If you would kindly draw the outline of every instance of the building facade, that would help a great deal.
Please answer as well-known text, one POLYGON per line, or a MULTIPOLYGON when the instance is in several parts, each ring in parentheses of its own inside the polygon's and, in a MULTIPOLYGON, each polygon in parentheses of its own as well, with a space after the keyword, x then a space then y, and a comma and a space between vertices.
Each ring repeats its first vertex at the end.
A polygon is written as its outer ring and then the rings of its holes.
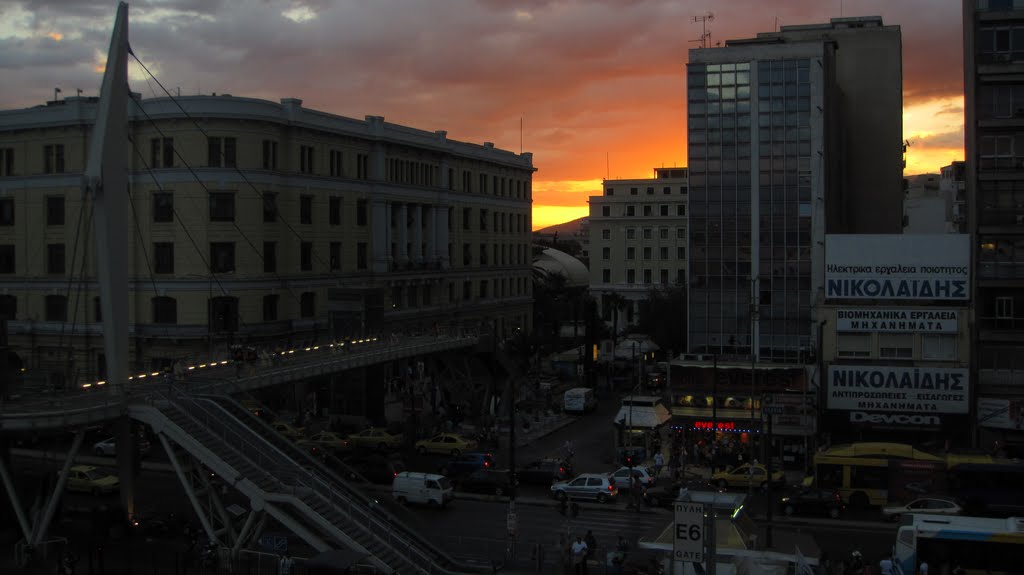
MULTIPOLYGON (((373 115, 359 121, 302 107, 300 99, 282 99, 280 103, 224 95, 132 100, 130 111, 132 243, 129 266, 132 367, 157 370, 178 359, 207 357, 232 344, 271 345, 382 333, 469 325, 508 334, 531 325, 531 206, 532 156, 449 139, 444 131, 430 132, 393 124, 373 115)), ((8 321, 11 346, 28 369, 46 372, 59 383, 102 377, 103 355, 90 200, 82 198, 81 181, 97 99, 78 97, 26 109, 0 112, 0 275, 2 310, 8 321)))
POLYGON ((968 229, 974 238, 974 320, 975 372, 978 384, 978 424, 980 445, 990 446, 997 441, 1015 446, 1019 455, 1024 447, 1024 437, 1021 407, 1024 403, 1024 82, 1020 75, 1024 58, 1024 3, 1014 0, 964 0, 965 144, 967 212, 968 229))
POLYGON ((690 183, 689 344, 691 353, 755 357, 757 361, 800 362, 814 354, 813 307, 821 300, 824 233, 898 233, 902 226, 901 36, 899 26, 884 26, 878 17, 833 19, 828 25, 790 26, 746 40, 729 40, 724 47, 692 49, 688 69, 688 158, 690 183), (865 60, 877 63, 869 68, 862 65, 865 60))
POLYGON ((966 200, 965 163, 961 161, 954 161, 950 165, 942 167, 940 171, 939 189, 942 196, 948 198, 951 204, 950 215, 953 233, 967 233, 966 200))
POLYGON ((646 300, 649 290, 657 286, 686 285, 688 176, 686 168, 655 168, 655 177, 650 179, 604 180, 603 195, 590 197, 589 234, 590 292, 599 301, 602 316, 609 326, 617 325, 620 330, 637 321, 640 301, 646 300), (615 306, 616 295, 625 300, 622 306, 615 306))

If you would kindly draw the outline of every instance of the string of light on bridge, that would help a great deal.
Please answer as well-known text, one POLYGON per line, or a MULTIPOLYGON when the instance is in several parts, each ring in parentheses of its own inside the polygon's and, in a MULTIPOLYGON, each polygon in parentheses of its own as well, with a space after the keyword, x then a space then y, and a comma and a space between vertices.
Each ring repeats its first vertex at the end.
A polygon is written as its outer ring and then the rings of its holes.
MULTIPOLYGON (((313 352, 335 348, 342 348, 347 345, 352 345, 376 342, 380 339, 375 337, 341 342, 334 342, 327 344, 274 352, 268 352, 268 358, 291 356, 297 352, 313 352)), ((248 360, 232 360, 228 359, 187 366, 183 369, 187 372, 195 372, 199 370, 208 369, 228 365, 232 363, 246 363, 248 360)), ((171 373, 157 371, 129 376, 127 380, 142 380, 163 375, 174 375, 171 373)), ((107 385, 107 380, 101 380, 93 383, 85 383, 81 385, 82 390, 107 385)))

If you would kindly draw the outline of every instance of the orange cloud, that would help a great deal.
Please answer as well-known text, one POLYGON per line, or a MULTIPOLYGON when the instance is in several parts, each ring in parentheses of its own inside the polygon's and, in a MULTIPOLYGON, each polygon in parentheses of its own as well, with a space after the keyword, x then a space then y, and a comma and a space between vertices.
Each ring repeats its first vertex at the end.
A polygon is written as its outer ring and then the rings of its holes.
POLYGON ((58 32, 49 32, 46 36, 55 41, 58 42, 62 41, 64 37, 64 35, 58 32))

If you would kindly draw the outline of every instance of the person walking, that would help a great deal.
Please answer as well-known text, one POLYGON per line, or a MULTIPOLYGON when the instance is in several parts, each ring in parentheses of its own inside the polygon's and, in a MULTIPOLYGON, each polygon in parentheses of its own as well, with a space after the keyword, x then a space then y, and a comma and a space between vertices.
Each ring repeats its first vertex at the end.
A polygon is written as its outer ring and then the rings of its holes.
POLYGON ((281 556, 281 558, 279 562, 278 575, 292 575, 294 564, 294 560, 287 551, 281 556))
POLYGON ((654 461, 653 476, 656 477, 659 475, 662 468, 664 464, 664 458, 660 450, 654 455, 654 461))
POLYGON ((588 548, 586 542, 583 541, 582 536, 577 534, 576 541, 572 544, 570 549, 572 558, 572 563, 574 567, 574 573, 578 575, 582 575, 586 573, 586 559, 588 548))

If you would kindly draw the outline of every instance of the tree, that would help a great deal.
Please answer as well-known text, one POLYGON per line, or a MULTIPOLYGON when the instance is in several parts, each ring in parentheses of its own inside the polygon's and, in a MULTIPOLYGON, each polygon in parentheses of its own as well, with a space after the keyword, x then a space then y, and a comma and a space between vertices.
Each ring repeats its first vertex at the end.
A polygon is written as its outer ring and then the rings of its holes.
POLYGON ((667 287, 656 286, 650 289, 647 296, 647 300, 640 303, 640 310, 638 327, 641 332, 646 334, 662 349, 682 352, 687 349, 687 293, 685 284, 675 284, 667 287))
POLYGON ((612 315, 613 327, 612 334, 613 346, 619 333, 618 324, 618 319, 621 311, 625 309, 629 303, 627 299, 618 292, 609 292, 605 294, 605 304, 612 315))

